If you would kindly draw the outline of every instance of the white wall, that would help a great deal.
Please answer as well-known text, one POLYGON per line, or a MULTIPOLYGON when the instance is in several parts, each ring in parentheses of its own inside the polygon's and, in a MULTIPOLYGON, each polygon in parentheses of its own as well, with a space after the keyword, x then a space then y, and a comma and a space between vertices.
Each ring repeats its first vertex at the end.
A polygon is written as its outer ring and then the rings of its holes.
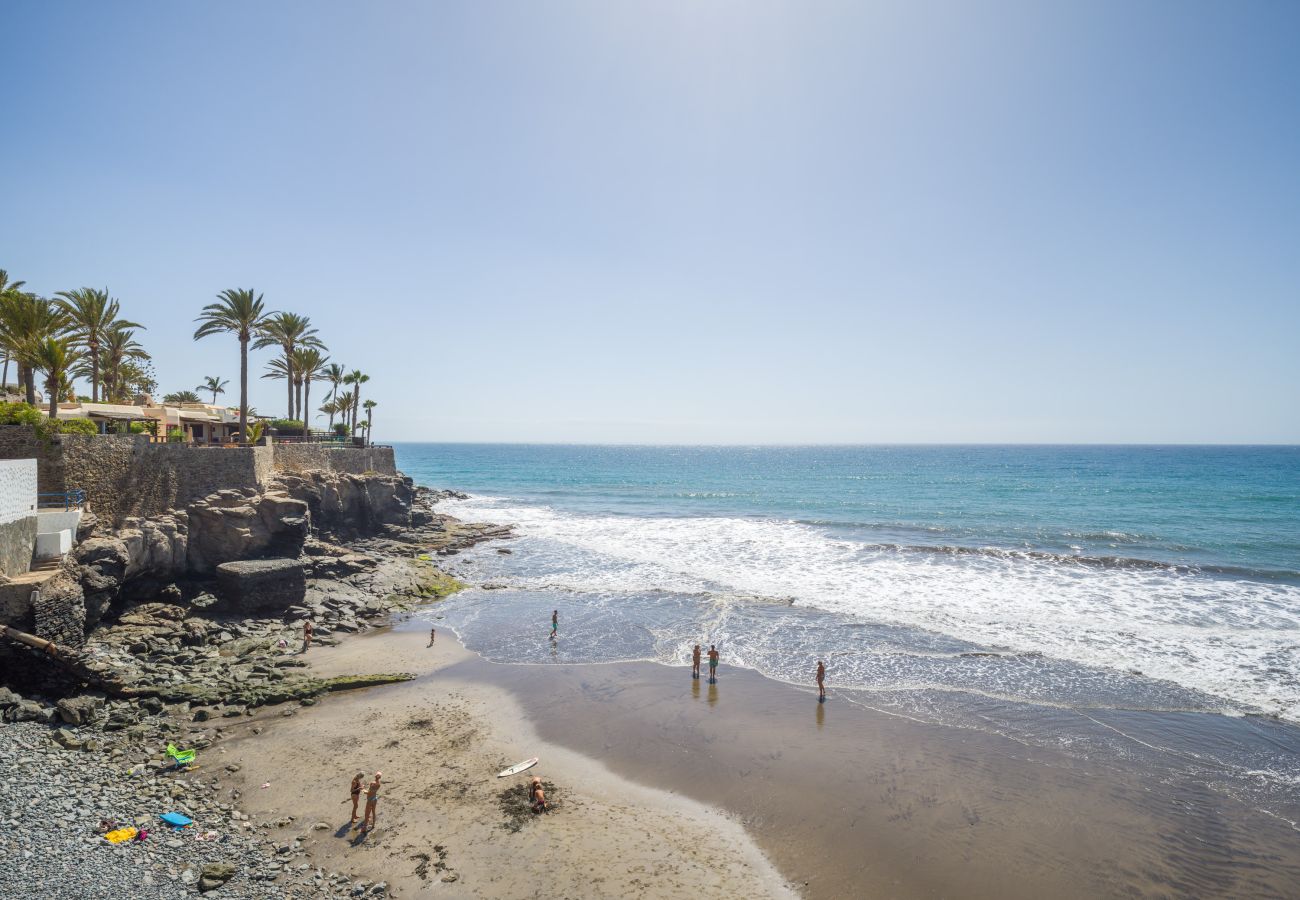
POLYGON ((20 459, 16 460, 0 460, 0 524, 7 524, 34 514, 37 502, 37 461, 33 459, 20 459))

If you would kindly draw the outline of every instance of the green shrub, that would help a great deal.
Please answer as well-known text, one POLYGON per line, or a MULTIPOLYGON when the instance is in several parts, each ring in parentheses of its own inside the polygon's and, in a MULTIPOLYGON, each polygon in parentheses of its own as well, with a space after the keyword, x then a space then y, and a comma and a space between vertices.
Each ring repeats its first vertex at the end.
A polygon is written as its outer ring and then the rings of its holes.
POLYGON ((0 402, 0 424, 12 424, 35 425, 48 417, 38 407, 22 402, 0 402))
POLYGON ((40 438, 47 440, 54 434, 84 434, 91 435, 99 433, 95 423, 88 419, 52 420, 43 415, 34 425, 35 431, 40 438))
MULTIPOLYGON (((92 421, 81 417, 80 419, 58 420, 55 423, 57 427, 56 430, 60 433, 87 434, 97 434, 98 430, 96 424, 92 421)), ((44 421, 49 422, 48 418, 44 421)))
POLYGON ((179 427, 174 427, 167 431, 167 440, 171 443, 181 443, 185 441, 185 434, 183 429, 179 427))
POLYGON ((304 426, 302 421, 289 419, 274 419, 269 422, 269 427, 279 434, 288 435, 302 434, 304 426))

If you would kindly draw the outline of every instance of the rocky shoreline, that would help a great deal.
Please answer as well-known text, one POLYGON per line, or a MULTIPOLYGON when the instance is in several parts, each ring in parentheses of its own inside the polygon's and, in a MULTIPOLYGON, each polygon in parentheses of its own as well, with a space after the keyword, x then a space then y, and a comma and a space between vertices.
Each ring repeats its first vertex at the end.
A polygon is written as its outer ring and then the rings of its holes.
POLYGON ((114 530, 92 522, 60 573, 43 588, 44 602, 60 601, 65 619, 81 620, 45 653, 7 641, 0 662, 0 760, 7 774, 0 782, 0 820, 7 826, 0 844, 11 864, 0 869, 0 898, 41 896, 171 898, 205 893, 229 898, 383 896, 384 884, 353 884, 346 876, 313 868, 289 825, 309 833, 313 823, 254 822, 240 808, 238 790, 219 795, 216 773, 202 767, 230 724, 266 707, 283 704, 286 716, 327 692, 404 680, 408 673, 378 671, 318 679, 306 674, 300 648, 303 619, 313 620, 316 642, 326 644, 388 622, 392 613, 439 599, 462 586, 434 562, 478 542, 510 535, 508 529, 463 523, 433 511, 445 494, 416 488, 405 477, 314 473, 278 476, 265 491, 223 491, 154 519, 124 521, 114 530), (111 844, 102 835, 114 825, 150 832, 145 840, 111 844), (197 751, 197 764, 177 769, 165 753, 168 744, 197 751), (157 817, 165 812, 179 812, 196 823, 173 834, 157 817))

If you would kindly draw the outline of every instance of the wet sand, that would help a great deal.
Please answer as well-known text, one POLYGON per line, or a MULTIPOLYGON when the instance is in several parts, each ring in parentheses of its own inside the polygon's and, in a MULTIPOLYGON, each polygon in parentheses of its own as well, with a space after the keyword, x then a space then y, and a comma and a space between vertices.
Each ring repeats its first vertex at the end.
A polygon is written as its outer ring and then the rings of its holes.
POLYGON ((446 674, 490 682, 510 690, 537 719, 542 738, 582 749, 624 776, 679 792, 736 814, 774 862, 810 898, 859 896, 913 898, 1300 897, 1300 832, 1197 784, 1169 785, 976 731, 918 723, 865 708, 845 691, 819 705, 814 686, 803 689, 723 666, 716 686, 690 679, 689 670, 647 663, 571 666, 504 666, 471 660, 446 674))
POLYGON ((416 681, 328 698, 292 717, 258 720, 267 733, 223 745, 244 768, 228 779, 255 820, 295 815, 285 837, 303 835, 317 864, 373 880, 383 878, 410 897, 435 888, 452 896, 780 896, 787 881, 805 896, 903 898, 1300 897, 1300 832, 1197 784, 1170 784, 976 731, 920 723, 868 709, 853 692, 832 692, 822 705, 814 692, 723 666, 717 686, 690 679, 689 670, 646 663, 528 666, 491 664, 466 651, 445 630, 435 651, 425 650, 425 631, 415 622, 308 655, 319 674, 401 669, 423 673, 416 681), (495 770, 533 754, 543 758, 534 772, 555 783, 561 811, 524 824, 516 834, 503 827, 495 770), (366 840, 340 826, 350 772, 377 768, 387 774, 378 830, 366 840), (439 857, 446 868, 416 874, 420 853, 439 857), (318 819, 331 830, 309 831, 318 819))

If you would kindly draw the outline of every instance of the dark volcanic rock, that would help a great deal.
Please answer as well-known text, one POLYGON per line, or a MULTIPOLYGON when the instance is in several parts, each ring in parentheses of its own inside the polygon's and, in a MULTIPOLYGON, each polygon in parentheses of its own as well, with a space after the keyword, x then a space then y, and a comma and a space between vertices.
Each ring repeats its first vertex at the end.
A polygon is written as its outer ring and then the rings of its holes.
POLYGON ((219 595, 233 608, 244 613, 279 612, 302 602, 306 592, 306 582, 303 563, 296 559, 243 560, 223 563, 216 568, 219 595))

